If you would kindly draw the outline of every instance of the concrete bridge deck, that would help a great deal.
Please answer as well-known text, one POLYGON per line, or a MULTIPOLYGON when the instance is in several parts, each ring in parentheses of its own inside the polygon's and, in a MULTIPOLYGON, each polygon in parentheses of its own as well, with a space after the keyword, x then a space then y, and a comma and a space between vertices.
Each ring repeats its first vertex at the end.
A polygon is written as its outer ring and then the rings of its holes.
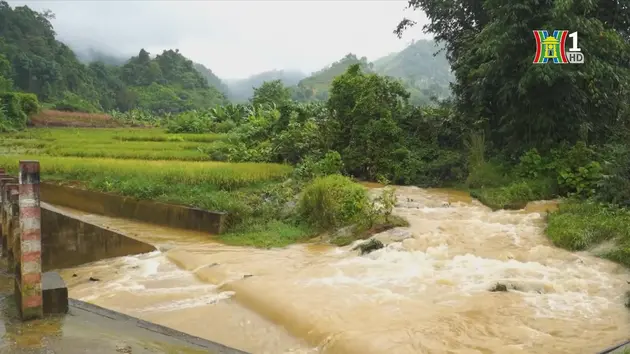
POLYGON ((200 353, 247 354, 241 351, 144 321, 77 300, 69 299, 70 310, 66 316, 48 316, 43 319, 24 322, 20 321, 13 297, 12 277, 0 272, 0 354, 33 354, 37 353, 56 354, 77 354, 81 353, 98 354, 125 353, 130 354, 167 353, 196 354, 200 353))

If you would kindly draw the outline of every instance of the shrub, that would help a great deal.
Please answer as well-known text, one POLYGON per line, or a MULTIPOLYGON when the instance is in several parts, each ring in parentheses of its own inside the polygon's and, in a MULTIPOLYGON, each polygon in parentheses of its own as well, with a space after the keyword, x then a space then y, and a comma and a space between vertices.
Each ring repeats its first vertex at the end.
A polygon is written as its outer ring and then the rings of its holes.
POLYGON ((92 113, 96 113, 100 111, 98 107, 92 103, 73 93, 69 92, 65 92, 63 99, 57 102, 53 105, 53 109, 61 111, 75 112, 92 113))
POLYGON ((339 153, 335 151, 328 151, 321 160, 317 160, 311 156, 306 157, 294 170, 294 176, 300 179, 310 179, 318 177, 336 174, 340 174, 343 169, 343 162, 339 153))
POLYGON ((393 209, 396 204, 397 199, 396 198, 396 190, 393 186, 389 186, 384 188, 381 195, 378 200, 382 205, 382 212, 386 222, 390 222, 390 217, 393 211, 393 209))
POLYGON ((0 107, 1 105, 4 113, 2 116, 4 122, 0 124, 0 129, 7 130, 16 129, 20 130, 25 128, 29 117, 39 112, 40 106, 36 95, 28 93, 8 92, 0 94, 0 107))
POLYGON ((545 162, 541 156, 536 149, 531 149, 525 153, 520 157, 520 161, 516 168, 516 172, 520 177, 529 178, 537 178, 549 172, 549 166, 545 162))
POLYGON ((506 168, 497 162, 483 162, 472 167, 466 180, 466 185, 470 188, 489 188, 503 186, 509 183, 510 178, 507 175, 506 168))
POLYGON ((212 131, 212 117, 206 113, 195 111, 188 111, 179 114, 173 118, 169 120, 166 126, 168 133, 205 133, 212 131))
POLYGON ((610 203, 626 207, 630 206, 630 148, 624 145, 611 145, 606 147, 602 161, 603 166, 603 175, 597 186, 598 188, 596 199, 603 202, 610 203))
POLYGON ((553 159, 550 163, 550 168, 554 168, 557 175, 557 180, 561 194, 566 195, 575 194, 582 197, 590 197, 595 193, 597 186, 603 177, 601 165, 597 161, 597 155, 595 151, 587 146, 585 142, 578 142, 568 150, 560 149, 553 152, 553 159))
POLYGON ((332 176, 319 177, 306 186, 299 201, 298 210, 299 214, 313 227, 323 230, 328 230, 345 226, 360 222, 368 218, 371 208, 371 204, 365 188, 346 177, 339 175, 330 175, 332 176))

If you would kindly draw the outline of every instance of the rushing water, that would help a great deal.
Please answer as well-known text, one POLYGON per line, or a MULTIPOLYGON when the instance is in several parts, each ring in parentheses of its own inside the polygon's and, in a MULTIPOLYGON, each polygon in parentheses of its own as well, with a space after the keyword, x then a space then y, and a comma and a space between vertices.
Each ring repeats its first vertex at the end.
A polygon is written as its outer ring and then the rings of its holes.
POLYGON ((545 211, 556 207, 554 203, 531 203, 525 210, 493 212, 464 194, 449 191, 399 187, 395 213, 408 219, 410 227, 396 229, 377 235, 388 246, 362 257, 349 247, 337 248, 313 244, 269 250, 259 250, 221 245, 202 235, 98 216, 85 216, 95 222, 118 228, 161 247, 161 252, 103 261, 63 272, 72 296, 254 353, 533 353, 593 353, 626 339, 630 330, 629 312, 623 305, 630 273, 615 264, 584 253, 572 253, 553 247, 543 234, 545 211), (509 292, 489 292, 498 283, 507 285, 509 292), (88 281, 90 276, 100 281, 88 281))

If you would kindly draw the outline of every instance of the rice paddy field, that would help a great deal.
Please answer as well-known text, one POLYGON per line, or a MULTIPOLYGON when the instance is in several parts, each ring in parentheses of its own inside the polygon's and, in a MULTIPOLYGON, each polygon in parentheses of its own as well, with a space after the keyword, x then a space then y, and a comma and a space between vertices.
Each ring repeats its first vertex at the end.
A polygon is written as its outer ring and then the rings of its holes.
POLYGON ((18 160, 40 160, 42 180, 60 183, 71 183, 85 188, 144 199, 166 202, 228 212, 232 232, 222 235, 228 243, 258 246, 275 246, 293 243, 305 233, 288 225, 280 224, 261 209, 265 195, 288 177, 292 170, 289 165, 258 163, 234 163, 211 161, 209 153, 225 142, 226 136, 217 134, 168 134, 156 128, 32 128, 22 132, 0 134, 0 166, 13 173, 17 172, 18 160), (270 228, 283 231, 269 235, 270 228))

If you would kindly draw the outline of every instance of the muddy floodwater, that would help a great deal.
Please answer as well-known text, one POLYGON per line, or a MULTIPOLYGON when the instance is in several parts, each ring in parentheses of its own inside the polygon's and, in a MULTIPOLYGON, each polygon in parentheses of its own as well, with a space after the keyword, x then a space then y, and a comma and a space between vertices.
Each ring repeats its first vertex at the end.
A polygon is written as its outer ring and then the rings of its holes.
POLYGON ((350 246, 341 248, 312 244, 265 250, 226 246, 214 242, 206 235, 95 215, 83 215, 93 222, 117 229, 158 246, 160 252, 103 261, 61 272, 70 288, 70 296, 253 353, 398 353, 593 353, 625 340, 630 332, 629 312, 624 306, 624 293, 629 289, 630 273, 614 263, 583 253, 572 253, 553 247, 543 234, 545 213, 557 206, 552 202, 531 203, 524 210, 494 212, 460 192, 399 187, 395 213, 410 221, 410 227, 396 229, 377 235, 388 246, 361 257, 350 246), (489 292, 498 283, 506 285, 508 292, 489 292))

